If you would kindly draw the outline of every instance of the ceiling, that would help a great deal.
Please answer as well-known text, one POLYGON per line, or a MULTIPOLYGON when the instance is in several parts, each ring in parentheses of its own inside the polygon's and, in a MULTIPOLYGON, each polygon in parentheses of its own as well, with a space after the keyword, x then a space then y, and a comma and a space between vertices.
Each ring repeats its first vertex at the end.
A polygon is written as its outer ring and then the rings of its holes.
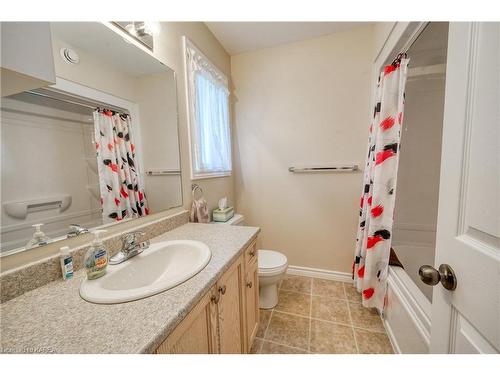
POLYGON ((369 24, 366 22, 207 22, 206 24, 228 53, 232 55, 259 49, 271 47, 282 44, 295 42, 324 35, 347 30, 369 24))

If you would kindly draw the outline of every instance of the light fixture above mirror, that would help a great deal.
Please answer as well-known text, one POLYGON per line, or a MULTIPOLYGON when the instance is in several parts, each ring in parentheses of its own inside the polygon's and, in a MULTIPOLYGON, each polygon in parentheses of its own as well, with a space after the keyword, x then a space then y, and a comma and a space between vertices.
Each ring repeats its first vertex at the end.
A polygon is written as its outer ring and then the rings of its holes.
POLYGON ((157 22, 143 21, 114 21, 112 23, 121 28, 135 39, 144 45, 151 50, 153 50, 154 42, 154 36, 159 33, 159 25, 157 22))

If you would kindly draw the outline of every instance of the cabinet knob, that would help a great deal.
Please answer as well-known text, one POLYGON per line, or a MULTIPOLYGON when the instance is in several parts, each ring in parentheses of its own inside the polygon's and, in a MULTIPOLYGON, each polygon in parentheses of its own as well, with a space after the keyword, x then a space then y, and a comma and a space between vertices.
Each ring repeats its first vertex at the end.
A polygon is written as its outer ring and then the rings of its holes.
POLYGON ((219 286, 218 290, 220 294, 224 295, 226 291, 226 285, 224 285, 220 287, 219 286))
POLYGON ((251 257, 255 256, 255 249, 252 249, 249 253, 251 257))
POLYGON ((251 281, 249 282, 247 282, 246 285, 248 288, 252 288, 253 284, 251 281))

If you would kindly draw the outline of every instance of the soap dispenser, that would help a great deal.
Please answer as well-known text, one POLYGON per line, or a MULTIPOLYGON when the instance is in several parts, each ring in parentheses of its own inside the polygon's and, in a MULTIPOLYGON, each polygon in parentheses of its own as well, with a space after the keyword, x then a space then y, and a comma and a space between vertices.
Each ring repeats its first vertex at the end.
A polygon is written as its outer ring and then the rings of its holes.
POLYGON ((31 226, 35 228, 35 232, 31 240, 27 243, 26 248, 27 249, 33 248, 34 247, 43 245, 47 244, 50 240, 51 239, 47 236, 40 229, 43 224, 39 223, 40 224, 35 224, 31 226))
POLYGON ((94 239, 91 245, 86 254, 84 262, 88 280, 92 280, 104 276, 108 262, 108 252, 100 238, 100 234, 107 232, 106 230, 96 230, 91 233, 94 235, 94 239))

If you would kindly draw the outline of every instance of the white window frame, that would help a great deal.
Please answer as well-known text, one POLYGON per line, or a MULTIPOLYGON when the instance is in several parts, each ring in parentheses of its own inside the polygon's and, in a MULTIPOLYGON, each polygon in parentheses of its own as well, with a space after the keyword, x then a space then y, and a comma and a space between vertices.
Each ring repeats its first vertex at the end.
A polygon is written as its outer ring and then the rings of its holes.
POLYGON ((188 51, 194 52, 199 58, 203 59, 204 64, 213 74, 218 76, 221 80, 225 82, 228 88, 228 80, 225 74, 218 69, 186 36, 183 36, 183 46, 185 78, 186 105, 187 115, 188 136, 190 163, 190 176, 192 180, 196 180, 219 177, 227 177, 232 175, 232 167, 233 163, 232 156, 232 143, 231 124, 230 93, 228 96, 228 109, 229 127, 228 127, 230 147, 230 162, 231 160, 230 170, 226 171, 220 171, 195 173, 195 166, 194 168, 195 158, 194 154, 195 150, 194 140, 195 110, 194 103, 192 98, 194 94, 190 78, 190 74, 192 74, 188 59, 188 51))

